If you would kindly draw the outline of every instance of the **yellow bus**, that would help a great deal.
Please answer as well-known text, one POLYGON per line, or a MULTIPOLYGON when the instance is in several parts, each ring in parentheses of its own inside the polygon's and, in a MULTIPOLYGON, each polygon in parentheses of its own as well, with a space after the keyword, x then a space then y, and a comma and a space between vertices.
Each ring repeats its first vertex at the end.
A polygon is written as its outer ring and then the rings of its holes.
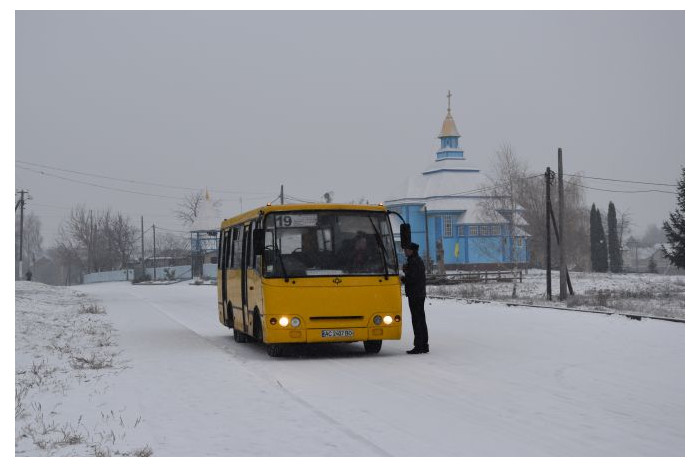
MULTIPOLYGON (((269 356, 281 356, 288 344, 332 342, 363 342, 366 353, 379 353, 383 339, 401 339, 402 317, 399 271, 389 213, 383 206, 337 204, 267 205, 224 221, 221 225, 217 277, 219 321, 225 326, 232 329, 235 342, 264 342, 269 356)), ((410 241, 410 226, 401 224, 402 246, 410 241)))

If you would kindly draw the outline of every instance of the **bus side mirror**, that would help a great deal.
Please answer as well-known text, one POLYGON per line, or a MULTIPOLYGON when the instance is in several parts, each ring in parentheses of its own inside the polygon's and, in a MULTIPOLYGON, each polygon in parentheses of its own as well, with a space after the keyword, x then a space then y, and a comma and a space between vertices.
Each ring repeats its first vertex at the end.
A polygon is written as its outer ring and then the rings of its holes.
POLYGON ((402 248, 408 248, 412 242, 411 239, 411 229, 410 224, 402 223, 400 226, 400 242, 402 248))
POLYGON ((255 255, 262 255, 265 249, 265 229, 253 229, 253 249, 255 255))

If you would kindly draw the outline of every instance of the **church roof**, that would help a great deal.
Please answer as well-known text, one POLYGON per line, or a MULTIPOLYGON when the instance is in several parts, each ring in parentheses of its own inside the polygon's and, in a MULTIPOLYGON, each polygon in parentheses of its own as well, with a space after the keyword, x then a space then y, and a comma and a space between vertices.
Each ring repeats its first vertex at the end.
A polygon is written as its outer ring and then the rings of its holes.
POLYGON ((447 115, 444 120, 441 131, 439 135, 440 138, 445 137, 452 137, 456 136, 457 137, 461 136, 458 131, 450 110, 448 109, 447 115))
POLYGON ((466 194, 479 195, 476 191, 483 185, 488 184, 488 179, 476 169, 468 166, 464 160, 440 160, 432 163, 422 173, 409 177, 392 191, 386 199, 387 203, 397 204, 395 203, 407 204, 410 199, 421 201, 427 198, 460 194, 466 194))

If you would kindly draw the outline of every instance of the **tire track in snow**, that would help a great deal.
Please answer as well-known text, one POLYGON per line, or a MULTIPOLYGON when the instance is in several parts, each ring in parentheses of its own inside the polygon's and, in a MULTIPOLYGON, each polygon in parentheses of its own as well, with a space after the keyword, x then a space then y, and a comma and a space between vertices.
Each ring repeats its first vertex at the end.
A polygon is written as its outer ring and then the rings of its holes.
MULTIPOLYGON (((285 387, 278 379, 259 367, 254 370, 250 368, 250 360, 232 346, 228 345, 222 345, 220 341, 214 338, 202 335, 186 323, 174 316, 167 308, 133 292, 127 292, 134 297, 139 299, 172 321, 187 329, 201 340, 233 356, 242 363, 241 367, 252 377, 278 389, 297 403, 340 431, 350 438, 368 446, 378 455, 389 457, 393 455, 391 454, 362 435, 353 431, 350 427, 334 418, 319 408, 285 387)), ((233 339, 231 335, 231 344, 233 339)))

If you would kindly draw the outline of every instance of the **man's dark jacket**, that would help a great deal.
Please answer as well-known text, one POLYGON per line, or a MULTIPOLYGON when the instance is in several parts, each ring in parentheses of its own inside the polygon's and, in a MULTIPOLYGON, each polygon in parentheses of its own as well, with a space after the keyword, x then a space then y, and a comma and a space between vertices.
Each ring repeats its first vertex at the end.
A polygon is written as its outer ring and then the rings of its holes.
POLYGON ((411 298, 426 297, 426 283, 425 266, 422 258, 415 253, 408 257, 407 262, 404 266, 405 280, 405 292, 407 297, 411 298))

